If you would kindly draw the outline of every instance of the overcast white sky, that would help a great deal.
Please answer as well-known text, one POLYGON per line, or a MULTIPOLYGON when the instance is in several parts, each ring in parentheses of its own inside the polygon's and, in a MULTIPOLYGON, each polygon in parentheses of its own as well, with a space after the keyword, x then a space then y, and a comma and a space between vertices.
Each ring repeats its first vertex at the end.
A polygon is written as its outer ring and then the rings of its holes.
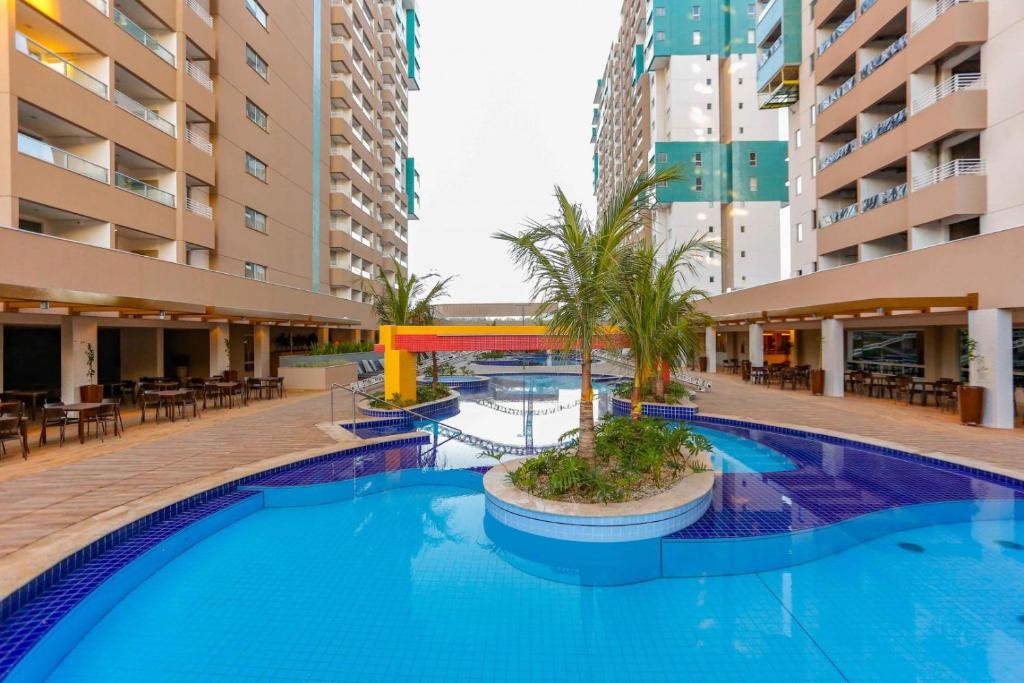
POLYGON ((422 0, 418 3, 421 21, 421 90, 410 94, 410 151, 421 174, 419 220, 410 223, 410 267, 417 275, 431 271, 458 275, 451 287, 453 302, 526 301, 529 289, 509 261, 505 247, 489 236, 499 229, 518 229, 526 217, 542 218, 554 212, 553 187, 556 183, 593 213, 591 128, 594 89, 617 29, 621 0, 520 0, 510 3, 491 3, 478 0, 422 0))

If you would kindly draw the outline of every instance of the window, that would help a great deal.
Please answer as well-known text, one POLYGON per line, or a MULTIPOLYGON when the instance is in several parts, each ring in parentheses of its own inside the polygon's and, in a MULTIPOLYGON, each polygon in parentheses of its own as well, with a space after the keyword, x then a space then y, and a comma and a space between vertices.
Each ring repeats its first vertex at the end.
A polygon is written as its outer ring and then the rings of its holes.
POLYGON ((747 6, 747 15, 750 17, 756 17, 756 3, 749 3, 747 6))
POLYGON ((744 106, 743 102, 739 102, 738 105, 738 109, 742 110, 744 107, 744 106))
POLYGON ((700 5, 693 5, 691 12, 691 18, 694 20, 699 20, 701 15, 701 9, 700 5))
POLYGON ((695 178, 694 191, 697 192, 703 192, 703 181, 701 177, 695 178))
POLYGON ((268 169, 266 164, 257 158, 247 152, 245 155, 245 164, 246 172, 255 177, 265 182, 267 181, 268 169))
POLYGON ((702 167, 702 153, 695 153, 693 157, 693 163, 695 167, 702 167))
POLYGON ((268 16, 266 10, 255 0, 245 0, 246 7, 250 13, 260 24, 264 28, 268 28, 268 16))
POLYGON ((748 158, 748 162, 750 167, 757 167, 757 152, 749 152, 748 158))
POLYGON ((739 127, 739 134, 741 134, 741 136, 744 132, 744 127, 740 126, 742 127, 739 127))
POLYGON ((812 126, 816 124, 816 120, 817 106, 813 104, 810 108, 810 121, 812 126))
POLYGON ((714 233, 714 226, 709 226, 708 229, 708 233, 714 233))
POLYGON ((818 171, 818 167, 817 156, 811 158, 811 165, 812 177, 816 177, 818 171))
POLYGON ((796 179, 796 194, 801 196, 802 192, 802 176, 797 176, 796 179))
POLYGON ((267 131, 268 125, 267 113, 249 99, 247 97, 245 104, 245 110, 247 118, 262 129, 267 131))
POLYGON ((713 275, 709 277, 709 282, 714 283, 715 281, 715 275, 714 277, 713 275))
POLYGON ((655 15, 661 17, 666 16, 666 11, 665 7, 658 7, 656 8, 655 9, 655 15))
POLYGON ((741 225, 740 227, 740 231, 741 233, 745 233, 745 225, 741 225))
POLYGON ((745 250, 741 250, 740 254, 741 258, 745 258, 745 250))
POLYGON ((252 47, 247 44, 246 47, 246 63, 264 79, 268 79, 268 72, 269 68, 267 63, 252 47))
POLYGON ((245 278, 265 282, 267 281, 267 268, 263 265, 251 262, 245 262, 245 278))
POLYGON ((749 178, 749 184, 748 184, 750 192, 758 192, 758 179, 755 175, 749 178))
POLYGON ((795 147, 800 148, 802 144, 802 133, 801 129, 796 129, 794 136, 795 140, 795 147))
POLYGON ((752 29, 748 29, 747 34, 747 43, 750 44, 754 44, 755 40, 755 31, 752 29))
POLYGON ((707 110, 711 110, 712 108, 712 103, 708 102, 707 104, 706 102, 706 108, 707 110))
POLYGON ((268 224, 266 215, 250 207, 245 207, 245 223, 246 227, 266 234, 268 230, 267 226, 268 224))
POLYGON ((710 86, 711 84, 712 86, 712 80, 711 78, 707 78, 706 81, 706 85, 710 86))
POLYGON ((697 46, 701 45, 702 37, 700 31, 693 31, 692 40, 694 46, 697 46))
POLYGON ((742 85, 743 83, 743 78, 741 77, 739 78, 738 79, 738 85, 742 85))
POLYGON ((662 31, 660 31, 655 33, 655 39, 661 41, 665 40, 665 33, 662 31))
POLYGON ((713 133, 713 129, 710 127, 709 126, 706 130, 707 135, 712 135, 713 133))
POLYGON ((668 161, 668 157, 667 153, 658 153, 657 158, 658 163, 667 163, 668 161))
POLYGON ((796 224, 796 242, 802 242, 804 238, 803 225, 802 221, 796 224))

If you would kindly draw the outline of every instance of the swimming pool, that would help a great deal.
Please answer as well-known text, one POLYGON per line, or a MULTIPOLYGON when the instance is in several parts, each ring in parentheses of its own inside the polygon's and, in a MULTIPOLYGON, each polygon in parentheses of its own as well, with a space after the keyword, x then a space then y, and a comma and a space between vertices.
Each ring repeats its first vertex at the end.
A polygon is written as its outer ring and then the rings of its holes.
MULTIPOLYGON (((812 680, 1020 680, 1024 673, 1024 492, 1020 482, 893 451, 736 421, 697 418, 693 426, 713 440, 718 478, 711 509, 697 524, 643 547, 659 554, 662 578, 619 586, 589 586, 571 545, 541 545, 527 558, 505 537, 507 529, 485 517, 480 473, 486 466, 467 445, 450 442, 437 450, 407 441, 316 460, 245 480, 207 520, 221 519, 186 543, 154 526, 150 552, 113 570, 95 590, 82 592, 73 572, 62 584, 83 601, 69 605, 57 586, 34 602, 37 613, 63 617, 13 674, 12 680, 142 680, 223 679, 392 681, 397 680, 812 680)), ((535 443, 575 422, 578 379, 541 377, 509 378, 494 392, 463 400, 458 425, 525 443, 523 415, 508 411, 532 406, 535 443)), ((35 627, 17 614, 0 625, 0 668, 13 630, 32 635, 35 627)), ((637 561, 629 549, 620 558, 623 567, 637 561)))

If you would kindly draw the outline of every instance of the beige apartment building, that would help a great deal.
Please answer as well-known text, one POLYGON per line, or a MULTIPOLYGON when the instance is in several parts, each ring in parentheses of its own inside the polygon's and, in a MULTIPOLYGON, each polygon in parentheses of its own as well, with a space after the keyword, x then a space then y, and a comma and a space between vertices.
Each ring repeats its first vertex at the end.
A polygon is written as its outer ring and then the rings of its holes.
POLYGON ((757 28, 759 96, 762 108, 789 108, 790 279, 712 298, 706 306, 719 322, 707 331, 706 350, 712 360, 749 359, 754 365, 786 361, 825 368, 827 396, 844 395, 844 372, 857 370, 966 381, 986 388, 985 426, 1007 428, 1019 423, 1024 404, 1024 195, 1020 146, 1024 138, 1024 98, 1019 63, 1024 52, 1024 2, 1009 0, 772 0, 760 3, 757 28))
POLYGON ((317 4, 282 0, 12 0, 5 4, 0 41, 0 313, 0 389, 59 388, 64 400, 77 400, 75 387, 86 383, 85 349, 91 345, 98 358, 98 382, 168 375, 183 366, 191 376, 206 376, 230 368, 259 375, 270 374, 277 354, 318 339, 371 340, 375 323, 368 303, 376 276, 407 264, 408 222, 415 214, 416 171, 408 147, 408 96, 417 87, 418 20, 414 0, 322 0, 317 4))

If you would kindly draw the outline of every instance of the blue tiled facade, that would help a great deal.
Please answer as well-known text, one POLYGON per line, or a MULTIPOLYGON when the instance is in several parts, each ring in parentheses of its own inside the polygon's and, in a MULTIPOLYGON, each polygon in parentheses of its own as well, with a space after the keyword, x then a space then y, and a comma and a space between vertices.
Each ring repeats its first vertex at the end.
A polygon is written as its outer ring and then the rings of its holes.
MULTIPOLYGON (((690 420, 698 414, 698 408, 694 406, 685 406, 643 402, 642 407, 642 415, 652 417, 658 417, 669 420, 690 420)), ((612 397, 612 414, 618 416, 625 416, 631 413, 631 404, 630 400, 618 397, 612 397)))

